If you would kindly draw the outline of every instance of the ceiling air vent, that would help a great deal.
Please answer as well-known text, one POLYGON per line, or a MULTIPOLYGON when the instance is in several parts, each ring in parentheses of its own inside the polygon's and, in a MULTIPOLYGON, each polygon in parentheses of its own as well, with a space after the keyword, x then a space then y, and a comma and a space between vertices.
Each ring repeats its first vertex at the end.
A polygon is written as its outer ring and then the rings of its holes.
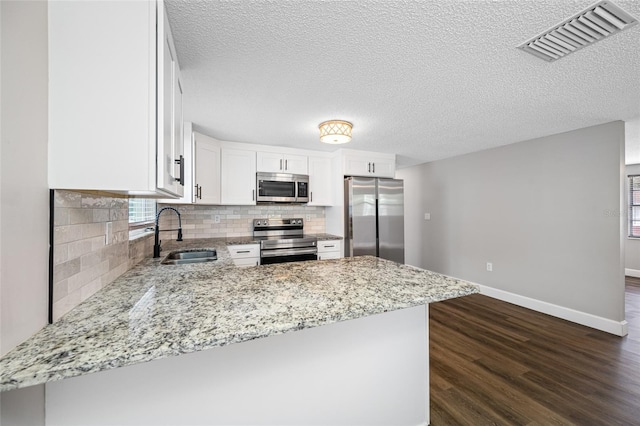
POLYGON ((634 25, 639 21, 610 1, 600 1, 585 10, 521 44, 518 48, 523 50, 549 62, 559 59, 584 47, 588 46, 634 25))

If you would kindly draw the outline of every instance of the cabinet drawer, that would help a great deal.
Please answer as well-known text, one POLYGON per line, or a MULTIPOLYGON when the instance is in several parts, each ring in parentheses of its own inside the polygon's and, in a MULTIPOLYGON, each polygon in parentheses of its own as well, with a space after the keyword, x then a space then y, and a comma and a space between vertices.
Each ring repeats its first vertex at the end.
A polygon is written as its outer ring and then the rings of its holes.
POLYGON ((255 244, 249 245, 231 245, 227 246, 231 256, 234 260, 236 259, 249 258, 260 258, 260 252, 259 245, 255 244))
POLYGON ((317 246, 318 249, 318 253, 331 252, 335 251, 336 252, 340 252, 341 250, 341 241, 339 240, 328 240, 324 241, 318 241, 317 246))
POLYGON ((259 258, 255 257, 251 257, 249 258, 235 258, 233 259, 235 266, 240 267, 247 267, 258 266, 260 262, 259 263, 259 258))
POLYGON ((318 253, 318 260, 338 259, 343 257, 340 252, 334 251, 330 252, 328 252, 318 253))

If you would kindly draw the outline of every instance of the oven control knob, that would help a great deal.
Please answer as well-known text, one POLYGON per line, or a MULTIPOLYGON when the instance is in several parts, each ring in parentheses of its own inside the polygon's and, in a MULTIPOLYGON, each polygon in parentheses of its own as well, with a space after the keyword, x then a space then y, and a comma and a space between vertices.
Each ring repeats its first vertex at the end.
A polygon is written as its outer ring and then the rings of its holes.
POLYGON ((259 225, 257 226, 261 225, 261 223, 258 219, 258 221, 256 221, 256 225, 259 225))
POLYGON ((302 219, 298 219, 297 223, 300 224, 302 224, 302 219))

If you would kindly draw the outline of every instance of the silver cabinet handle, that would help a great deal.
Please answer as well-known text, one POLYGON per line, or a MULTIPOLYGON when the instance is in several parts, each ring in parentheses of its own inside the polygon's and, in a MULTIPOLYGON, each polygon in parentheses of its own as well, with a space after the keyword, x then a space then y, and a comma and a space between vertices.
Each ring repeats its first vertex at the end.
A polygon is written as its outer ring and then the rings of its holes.
POLYGON ((368 166, 368 171, 370 174, 371 170, 371 164, 369 161, 368 166))
POLYGON ((236 251, 237 254, 246 253, 250 253, 250 250, 242 250, 240 251, 236 251))
POLYGON ((314 201, 313 200, 313 192, 310 192, 310 202, 314 201))
POLYGON ((279 169, 282 170, 283 170, 283 161, 284 160, 280 159, 280 165, 279 169))
POLYGON ((288 170, 288 160, 285 160, 285 170, 288 170))
POLYGON ((375 163, 372 163, 372 170, 374 174, 375 172, 375 163))
POLYGON ((333 248, 336 246, 334 245, 326 245, 323 247, 328 248, 333 248))
POLYGON ((255 190, 256 189, 252 190, 252 201, 255 201, 255 190))

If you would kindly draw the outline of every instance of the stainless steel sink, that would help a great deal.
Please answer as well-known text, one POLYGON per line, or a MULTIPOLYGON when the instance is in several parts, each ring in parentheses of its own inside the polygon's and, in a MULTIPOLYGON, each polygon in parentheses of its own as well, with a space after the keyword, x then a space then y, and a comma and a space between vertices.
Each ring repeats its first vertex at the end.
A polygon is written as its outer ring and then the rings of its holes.
POLYGON ((171 252, 166 258, 162 260, 162 264, 178 265, 181 264, 196 263, 209 262, 217 260, 217 254, 216 250, 201 249, 203 250, 193 250, 179 251, 171 252))

